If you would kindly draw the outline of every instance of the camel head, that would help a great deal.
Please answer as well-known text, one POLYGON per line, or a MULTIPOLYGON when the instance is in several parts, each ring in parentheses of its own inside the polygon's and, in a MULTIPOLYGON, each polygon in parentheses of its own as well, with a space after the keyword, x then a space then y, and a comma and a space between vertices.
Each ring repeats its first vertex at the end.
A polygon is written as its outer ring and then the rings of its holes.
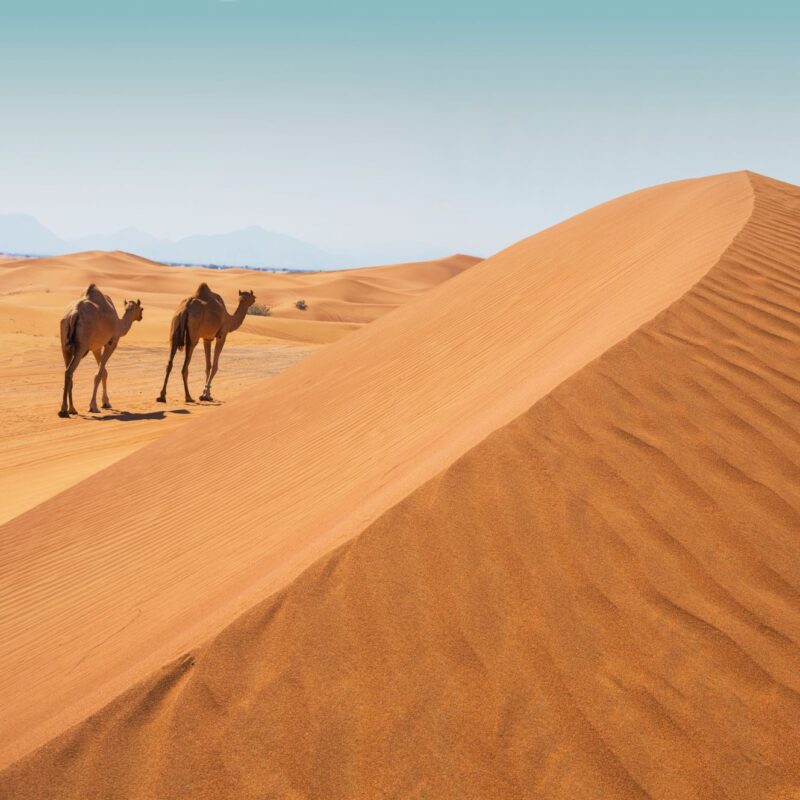
POLYGON ((252 290, 244 291, 239 290, 239 300, 240 304, 244 304, 248 308, 255 303, 256 297, 252 290))
POLYGON ((130 310, 132 312, 134 321, 140 321, 143 317, 143 308, 140 299, 129 301, 125 299, 124 303, 126 311, 130 310))

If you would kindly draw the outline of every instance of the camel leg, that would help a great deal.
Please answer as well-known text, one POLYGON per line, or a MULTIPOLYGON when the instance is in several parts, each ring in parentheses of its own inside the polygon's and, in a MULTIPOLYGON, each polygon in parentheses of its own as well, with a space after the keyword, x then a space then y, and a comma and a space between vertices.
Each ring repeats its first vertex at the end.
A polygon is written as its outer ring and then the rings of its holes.
MULTIPOLYGON (((77 410, 75 409, 72 397, 72 380, 70 378, 68 394, 68 404, 69 408, 68 413, 64 416, 77 415, 77 410)), ((62 347, 62 353, 65 363, 65 368, 68 367, 73 357, 71 352, 62 347)))
MULTIPOLYGON (((74 405, 73 396, 73 378, 71 375, 69 386, 69 415, 77 415, 78 412, 74 405)), ((79 361, 87 354, 84 354, 79 361)))
POLYGON ((196 347, 197 342, 195 341, 187 340, 185 348, 185 356, 182 371, 185 393, 185 402, 190 403, 196 402, 191 396, 189 391, 188 382, 189 366, 194 348, 196 347))
MULTIPOLYGON (((102 367, 102 392, 103 390, 101 408, 110 410, 111 406, 107 390, 107 367, 102 367)), ((101 359, 101 355, 100 350, 95 350, 93 353, 99 367, 101 359)))
POLYGON ((225 339, 220 337, 216 339, 214 353, 213 363, 206 385, 203 395, 200 400, 213 401, 213 398, 211 394, 211 384, 218 370, 219 361, 219 357, 225 343, 225 339))
POLYGON ((157 399, 157 402, 166 403, 166 393, 169 377, 173 366, 173 362, 177 349, 178 349, 176 344, 172 344, 171 347, 163 385, 161 392, 157 399))
POLYGON ((72 389, 72 377, 81 359, 77 354, 73 354, 70 359, 65 371, 64 386, 62 402, 62 406, 59 412, 59 417, 68 418, 71 413, 77 413, 72 403, 71 393, 72 389))
POLYGON ((199 399, 203 401, 210 399, 209 395, 209 384, 211 369, 211 341, 206 339, 203 340, 205 354, 206 368, 206 380, 204 392, 202 394, 199 399))
POLYGON ((108 376, 107 367, 104 367, 103 371, 102 380, 102 401, 101 408, 106 409, 110 409, 112 408, 108 394, 107 389, 107 378, 108 376))
MULTIPOLYGON (((98 361, 99 365, 99 369, 94 379, 93 391, 89 411, 92 413, 99 413, 96 400, 97 390, 106 368, 106 364, 111 355, 114 351, 117 343, 113 340, 104 347, 98 361)), ((97 359, 97 352, 95 356, 97 359)))

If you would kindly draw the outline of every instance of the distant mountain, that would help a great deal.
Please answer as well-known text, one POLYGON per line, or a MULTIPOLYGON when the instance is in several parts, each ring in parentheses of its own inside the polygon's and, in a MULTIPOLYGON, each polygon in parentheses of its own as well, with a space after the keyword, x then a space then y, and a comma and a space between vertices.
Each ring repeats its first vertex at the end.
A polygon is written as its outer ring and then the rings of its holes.
POLYGON ((345 252, 333 253, 287 235, 268 231, 258 226, 252 226, 222 234, 194 235, 174 241, 158 238, 134 228, 126 228, 115 233, 91 235, 71 240, 61 239, 28 214, 0 215, 0 252, 23 255, 56 255, 84 250, 122 250, 163 262, 228 266, 244 266, 283 269, 327 269, 337 267, 367 266, 384 263, 425 260, 445 255, 443 251, 418 242, 402 241, 376 245, 345 252))
POLYGON ((0 215, 0 251, 14 254, 47 255, 58 254, 64 252, 65 243, 32 216, 21 214, 0 215))
POLYGON ((283 269, 319 269, 335 266, 335 258, 315 246, 282 234, 268 232, 257 225, 223 234, 195 235, 174 241, 160 239, 134 228, 127 228, 116 233, 83 237, 68 243, 72 249, 106 250, 120 249, 162 262, 223 265, 229 266, 273 267, 283 269))
POLYGON ((288 269, 321 269, 337 266, 335 257, 310 244, 286 235, 267 231, 256 225, 226 234, 216 235, 195 235, 179 240, 171 246, 172 257, 166 260, 187 260, 194 263, 209 263, 231 265, 269 266, 288 269))

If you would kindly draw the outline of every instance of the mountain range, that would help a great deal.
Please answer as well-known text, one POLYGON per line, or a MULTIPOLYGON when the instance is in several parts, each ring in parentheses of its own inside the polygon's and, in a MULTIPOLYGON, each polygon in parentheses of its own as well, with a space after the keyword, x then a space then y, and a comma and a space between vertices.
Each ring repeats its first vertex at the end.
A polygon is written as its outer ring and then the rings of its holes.
POLYGON ((288 235, 269 231, 254 225, 225 233, 193 235, 176 240, 162 239, 132 227, 109 234, 96 234, 73 239, 64 239, 56 235, 34 217, 26 214, 0 214, 0 252, 18 255, 50 256, 85 250, 125 250, 160 262, 301 270, 315 270, 372 265, 384 263, 428 260, 444 255, 442 250, 427 244, 405 240, 393 241, 346 251, 331 252, 288 235))

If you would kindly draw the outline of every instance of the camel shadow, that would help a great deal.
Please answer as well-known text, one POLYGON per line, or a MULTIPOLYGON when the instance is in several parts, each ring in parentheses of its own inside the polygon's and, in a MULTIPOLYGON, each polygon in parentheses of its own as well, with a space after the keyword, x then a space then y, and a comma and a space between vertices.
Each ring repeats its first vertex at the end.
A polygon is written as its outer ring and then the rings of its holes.
MULTIPOLYGON (((158 411, 142 413, 119 411, 120 412, 97 415, 92 415, 83 418, 98 421, 102 421, 113 420, 126 422, 129 421, 154 420, 162 420, 166 418, 166 411, 158 411)), ((189 413, 188 411, 170 412, 173 413, 189 413)))

